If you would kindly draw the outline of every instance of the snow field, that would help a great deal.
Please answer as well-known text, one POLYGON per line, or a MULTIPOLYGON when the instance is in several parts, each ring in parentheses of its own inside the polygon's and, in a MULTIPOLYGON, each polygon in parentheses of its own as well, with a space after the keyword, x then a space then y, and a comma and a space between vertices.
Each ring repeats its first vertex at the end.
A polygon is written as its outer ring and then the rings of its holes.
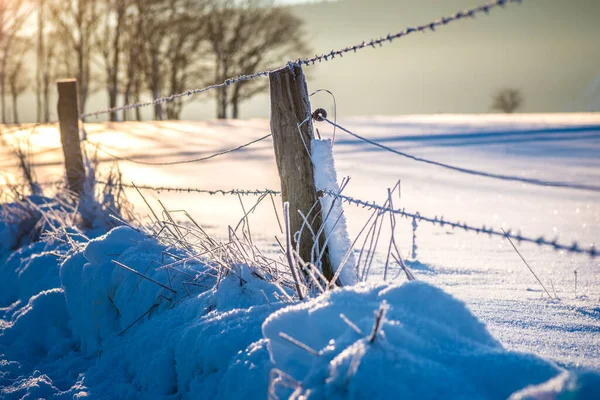
MULTIPOLYGON (((189 298, 162 299, 168 291, 111 263, 113 259, 143 273, 151 260, 160 261, 162 245, 122 227, 88 244, 62 264, 51 252, 61 251, 60 244, 34 243, 10 254, 2 247, 0 306, 0 393, 7 398, 68 398, 86 395, 92 398, 210 398, 266 397, 271 371, 281 371, 271 392, 282 397, 306 394, 313 398, 400 396, 424 398, 492 398, 548 396, 593 399, 599 384, 595 372, 580 372, 582 367, 600 368, 599 262, 528 245, 518 247, 544 282, 561 299, 549 301, 507 242, 424 225, 417 228, 418 259, 409 261, 420 282, 406 284, 377 282, 385 260, 377 256, 370 282, 296 305, 283 304, 272 294, 278 291, 239 267, 247 285, 230 276, 216 289, 209 287, 189 298), (391 306, 378 336, 371 345, 338 316, 343 313, 367 336, 383 299, 391 306), (280 331, 318 351, 316 357, 281 337, 280 331), (146 316, 130 328, 130 324, 146 312, 146 316), (573 270, 578 271, 576 291, 573 270)), ((344 194, 384 203, 388 187, 402 179, 400 207, 471 222, 520 229, 529 234, 559 235, 564 242, 597 243, 600 232, 600 198, 596 194, 512 185, 450 174, 398 159, 339 135, 333 148, 338 177, 353 177, 344 194)), ((354 131, 416 154, 468 167, 547 179, 595 183, 599 177, 600 122, 596 115, 496 117, 454 116, 354 118, 346 122, 354 131)), ((228 148, 263 134, 268 125, 263 121, 239 121, 223 123, 189 123, 125 124, 121 126, 90 125, 89 136, 134 157, 182 158, 228 148)), ((262 143, 228 159, 167 170, 122 163, 126 180, 151 184, 208 188, 277 188, 278 181, 270 143, 262 143)), ((238 222, 231 209, 239 206, 239 199, 163 193, 159 196, 169 207, 188 209, 212 234, 238 222)), ((255 240, 269 247, 276 225, 272 209, 263 206, 251 217, 255 240)), ((52 152, 40 156, 40 179, 56 178, 62 167, 52 152)), ((350 238, 354 237, 370 212, 344 206, 350 238)), ((407 254, 412 244, 411 220, 397 228, 407 254)), ((323 173, 324 184, 336 191, 335 170, 323 173)), ((150 267, 147 275, 165 284, 169 278, 150 267)), ((12 227, 0 230, 4 245, 14 238, 12 227)), ((49 147, 53 132, 44 132, 49 147)), ((131 195, 140 210, 143 202, 131 195)))

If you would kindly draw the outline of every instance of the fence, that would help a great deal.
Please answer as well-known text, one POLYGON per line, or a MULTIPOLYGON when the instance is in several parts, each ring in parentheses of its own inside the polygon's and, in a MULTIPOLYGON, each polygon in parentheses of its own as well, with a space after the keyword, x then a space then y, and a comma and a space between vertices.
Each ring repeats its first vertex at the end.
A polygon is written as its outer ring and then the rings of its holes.
MULTIPOLYGON (((520 0, 495 0, 486 4, 395 33, 306 59, 299 59, 281 67, 229 79, 221 83, 143 102, 78 114, 76 82, 72 80, 58 82, 59 98, 58 108, 68 187, 75 193, 82 193, 85 177, 79 133, 79 127, 82 120, 119 111, 157 105, 253 79, 268 77, 270 82, 271 106, 271 133, 262 137, 228 150, 219 152, 206 157, 170 162, 151 162, 122 157, 111 152, 99 144, 95 145, 97 149, 115 160, 155 166, 164 166, 200 162, 240 150, 272 136, 281 185, 281 192, 270 190, 206 190, 197 188, 142 186, 134 187, 147 190, 230 195, 280 195, 290 208, 300 212, 290 214, 291 232, 299 232, 307 221, 302 217, 315 207, 320 207, 319 196, 329 196, 338 201, 371 209, 381 214, 388 213, 411 219, 413 228, 413 240, 418 221, 478 234, 486 234, 492 237, 503 237, 567 252, 598 257, 598 252, 594 246, 584 248, 576 243, 570 245, 562 244, 555 240, 547 240, 542 236, 528 237, 514 231, 474 226, 470 224, 446 220, 442 217, 428 217, 417 213, 380 205, 329 191, 324 192, 315 187, 313 176, 313 167, 310 155, 310 143, 313 138, 313 120, 325 122, 358 139, 384 150, 409 159, 453 171, 488 178, 548 187, 600 192, 600 186, 542 180, 524 177, 497 174, 459 167, 415 156, 396 150, 357 134, 328 119, 324 111, 311 112, 307 87, 302 68, 329 61, 368 48, 375 48, 417 32, 430 32, 450 23, 488 13, 494 9, 521 2, 520 0)), ((309 236, 308 231, 318 232, 322 222, 319 211, 314 219, 299 239, 301 245, 299 256, 309 260, 314 238, 309 236)), ((333 277, 333 270, 325 254, 323 266, 324 275, 330 281, 333 277)), ((325 248, 323 234, 317 238, 319 247, 325 248)), ((417 245, 413 241, 413 253, 417 245)), ((126 188, 135 186, 122 184, 126 188)))

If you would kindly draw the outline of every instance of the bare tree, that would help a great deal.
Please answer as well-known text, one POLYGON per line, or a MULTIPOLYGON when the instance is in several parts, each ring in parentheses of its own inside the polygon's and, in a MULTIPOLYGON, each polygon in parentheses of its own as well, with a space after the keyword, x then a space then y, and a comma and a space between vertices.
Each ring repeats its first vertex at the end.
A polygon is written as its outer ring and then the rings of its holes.
POLYGON ((31 12, 31 8, 22 0, 0 0, 0 106, 1 122, 5 124, 7 120, 6 107, 6 93, 8 77, 7 71, 9 58, 13 49, 13 45, 17 36, 31 12))
POLYGON ((37 106, 36 110, 37 114, 36 121, 41 123, 44 105, 43 102, 43 77, 46 64, 44 59, 45 51, 45 0, 38 0, 38 9, 37 13, 38 19, 36 53, 36 102, 37 106))
POLYGON ((493 96, 492 109, 506 113, 512 113, 521 108, 524 102, 523 96, 520 90, 512 88, 507 88, 499 91, 493 96))
MULTIPOLYGON (((173 22, 171 20, 174 10, 170 9, 169 1, 161 0, 136 0, 136 11, 141 22, 139 26, 139 33, 141 40, 140 62, 143 68, 142 72, 145 77, 145 82, 152 98, 158 98, 162 93, 166 71, 166 59, 165 55, 168 41, 168 31, 173 22)), ((161 103, 154 106, 154 119, 159 120, 163 120, 163 107, 161 103)))
MULTIPOLYGON (((134 10, 128 17, 125 50, 128 68, 125 74, 124 99, 127 104, 130 100, 139 101, 140 92, 145 88, 153 99, 168 93, 178 93, 185 90, 190 79, 199 78, 197 65, 203 54, 198 51, 204 41, 204 32, 202 28, 207 0, 134 0, 134 10), (143 83, 139 79, 139 75, 143 76, 143 83)), ((154 119, 159 120, 165 118, 178 119, 182 109, 182 102, 172 102, 165 105, 157 103, 154 107, 154 119)))
MULTIPOLYGON (((269 0, 226 0, 218 2, 210 14, 206 23, 207 35, 214 61, 214 81, 219 83, 232 76, 254 73, 278 63, 292 54, 296 57, 306 52, 307 47, 302 35, 302 21, 291 14, 286 8, 276 7, 269 0)), ((238 82, 233 88, 226 86, 217 90, 217 118, 227 118, 230 105, 232 118, 239 118, 239 103, 255 95, 266 87, 265 82, 249 81, 238 82)))
MULTIPOLYGON (((125 23, 123 27, 122 45, 125 68, 121 86, 124 103, 139 102, 143 84, 143 73, 139 73, 144 69, 143 60, 143 47, 144 43, 142 37, 144 18, 144 11, 143 0, 130 0, 130 9, 125 16, 125 23)), ((129 110, 123 110, 122 117, 124 121, 130 119, 129 110)), ((137 121, 141 120, 141 113, 138 107, 135 111, 137 121)))
POLYGON ((48 23, 47 12, 48 0, 33 0, 37 7, 37 29, 36 52, 36 72, 35 76, 36 82, 35 88, 37 111, 37 122, 49 122, 51 105, 50 98, 50 90, 54 80, 55 80, 57 71, 55 58, 56 54, 57 44, 60 43, 60 38, 51 23, 48 23))
MULTIPOLYGON (((104 3, 101 14, 102 23, 96 33, 96 37, 95 44, 101 58, 104 69, 106 88, 108 96, 108 106, 112 108, 117 106, 119 91, 121 64, 123 53, 123 46, 124 27, 126 20, 126 14, 131 3, 131 0, 109 0, 104 3)), ((118 119, 116 113, 110 113, 110 120, 115 121, 118 119)))
MULTIPOLYGON (((205 40, 205 32, 203 28, 206 18, 206 9, 207 1, 189 0, 183 0, 177 9, 183 9, 187 11, 175 16, 176 23, 169 32, 169 38, 167 58, 167 67, 169 79, 167 86, 170 93, 180 93, 186 90, 190 77, 196 81, 203 80, 203 72, 208 72, 207 68, 200 65, 206 53, 202 47, 205 40)), ((184 102, 179 101, 166 103, 167 119, 179 119, 184 102)))
POLYGON ((29 81, 28 72, 25 66, 25 58, 32 43, 31 37, 16 37, 13 44, 13 49, 7 62, 7 69, 6 69, 12 101, 12 109, 13 115, 12 122, 16 124, 20 123, 18 111, 18 99, 25 91, 29 86, 29 81))
POLYGON ((92 73, 91 69, 94 39, 101 20, 100 15, 100 2, 96 0, 52 0, 48 5, 48 10, 56 31, 64 58, 64 72, 69 74, 74 71, 78 81, 80 111, 84 113, 88 96, 91 92, 92 73))
MULTIPOLYGON (((131 28, 126 30, 124 40, 124 54, 126 66, 123 85, 123 100, 125 104, 129 104, 133 101, 140 102, 140 97, 142 82, 141 74, 137 71, 142 69, 140 54, 139 37, 139 28, 132 29, 135 25, 137 28, 137 20, 130 19, 131 23, 126 25, 131 28)), ((123 110, 122 119, 124 121, 130 119, 129 110, 123 110)), ((136 116, 138 121, 142 119, 138 108, 136 108, 136 116)))
MULTIPOLYGON (((248 27, 248 35, 250 39, 236 56, 235 65, 237 66, 236 75, 248 75, 279 64, 292 54, 297 57, 302 56, 309 51, 302 35, 302 21, 284 9, 276 8, 265 14, 260 14, 255 23, 248 27)), ((240 103, 252 97, 266 88, 267 82, 254 80, 240 82, 233 87, 229 101, 231 108, 231 118, 239 118, 239 107, 240 103)))

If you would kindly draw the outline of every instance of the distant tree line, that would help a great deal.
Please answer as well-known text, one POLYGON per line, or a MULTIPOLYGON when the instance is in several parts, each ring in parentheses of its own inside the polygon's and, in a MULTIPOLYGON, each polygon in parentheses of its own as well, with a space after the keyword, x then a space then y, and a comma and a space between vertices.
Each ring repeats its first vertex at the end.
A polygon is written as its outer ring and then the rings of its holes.
MULTIPOLYGON (((35 91, 38 123, 50 121, 51 97, 56 79, 76 77, 79 84, 80 111, 85 112, 90 94, 104 91, 107 96, 107 107, 112 107, 183 91, 195 87, 221 82, 230 77, 257 72, 308 52, 302 33, 302 21, 290 13, 289 9, 276 6, 269 0, 0 0, 0 123, 19 122, 17 102, 20 96, 28 90, 35 91), (34 70, 25 62, 33 56, 36 61, 34 70)), ((217 118, 239 118, 240 104, 265 88, 266 81, 254 80, 216 90, 217 118)), ((183 102, 172 102, 154 106, 153 119, 180 119, 183 102)), ((140 109, 110 114, 110 120, 141 120, 140 109)))

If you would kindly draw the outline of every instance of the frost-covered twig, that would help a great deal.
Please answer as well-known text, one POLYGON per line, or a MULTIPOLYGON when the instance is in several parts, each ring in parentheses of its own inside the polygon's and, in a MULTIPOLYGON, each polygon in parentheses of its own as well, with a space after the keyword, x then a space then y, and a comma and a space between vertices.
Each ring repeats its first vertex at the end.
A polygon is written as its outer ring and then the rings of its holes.
POLYGON ((161 283, 139 272, 134 269, 127 266, 115 260, 111 260, 112 263, 137 275, 163 288, 164 289, 169 291, 177 295, 176 291, 161 283))
POLYGON ((289 202, 284 202, 283 207, 286 236, 286 253, 287 259, 295 284, 298 295, 300 300, 303 300, 303 296, 301 290, 298 276, 297 275, 297 268, 294 261, 292 252, 291 235, 290 231, 289 212, 289 202))
POLYGON ((345 314, 341 313, 340 316, 341 319, 352 329, 359 335, 362 336, 364 336, 364 334, 361 329, 348 318, 345 314))
MULTIPOLYGON (((553 298, 552 297, 549 292, 545 287, 537 275, 530 266, 516 247, 509 236, 507 234, 506 237, 509 242, 515 251, 519 256, 524 263, 535 278, 547 294, 549 298, 553 298)), ((502 228, 502 230, 506 235, 506 233, 502 228)))
POLYGON ((320 356, 319 352, 302 342, 282 332, 279 332, 279 336, 283 339, 291 343, 305 351, 311 355, 316 356, 320 356))
POLYGON ((375 313, 375 318, 373 327, 371 332, 368 338, 368 343, 373 343, 385 319, 386 314, 389 309, 389 305, 384 299, 380 305, 379 309, 375 313))

